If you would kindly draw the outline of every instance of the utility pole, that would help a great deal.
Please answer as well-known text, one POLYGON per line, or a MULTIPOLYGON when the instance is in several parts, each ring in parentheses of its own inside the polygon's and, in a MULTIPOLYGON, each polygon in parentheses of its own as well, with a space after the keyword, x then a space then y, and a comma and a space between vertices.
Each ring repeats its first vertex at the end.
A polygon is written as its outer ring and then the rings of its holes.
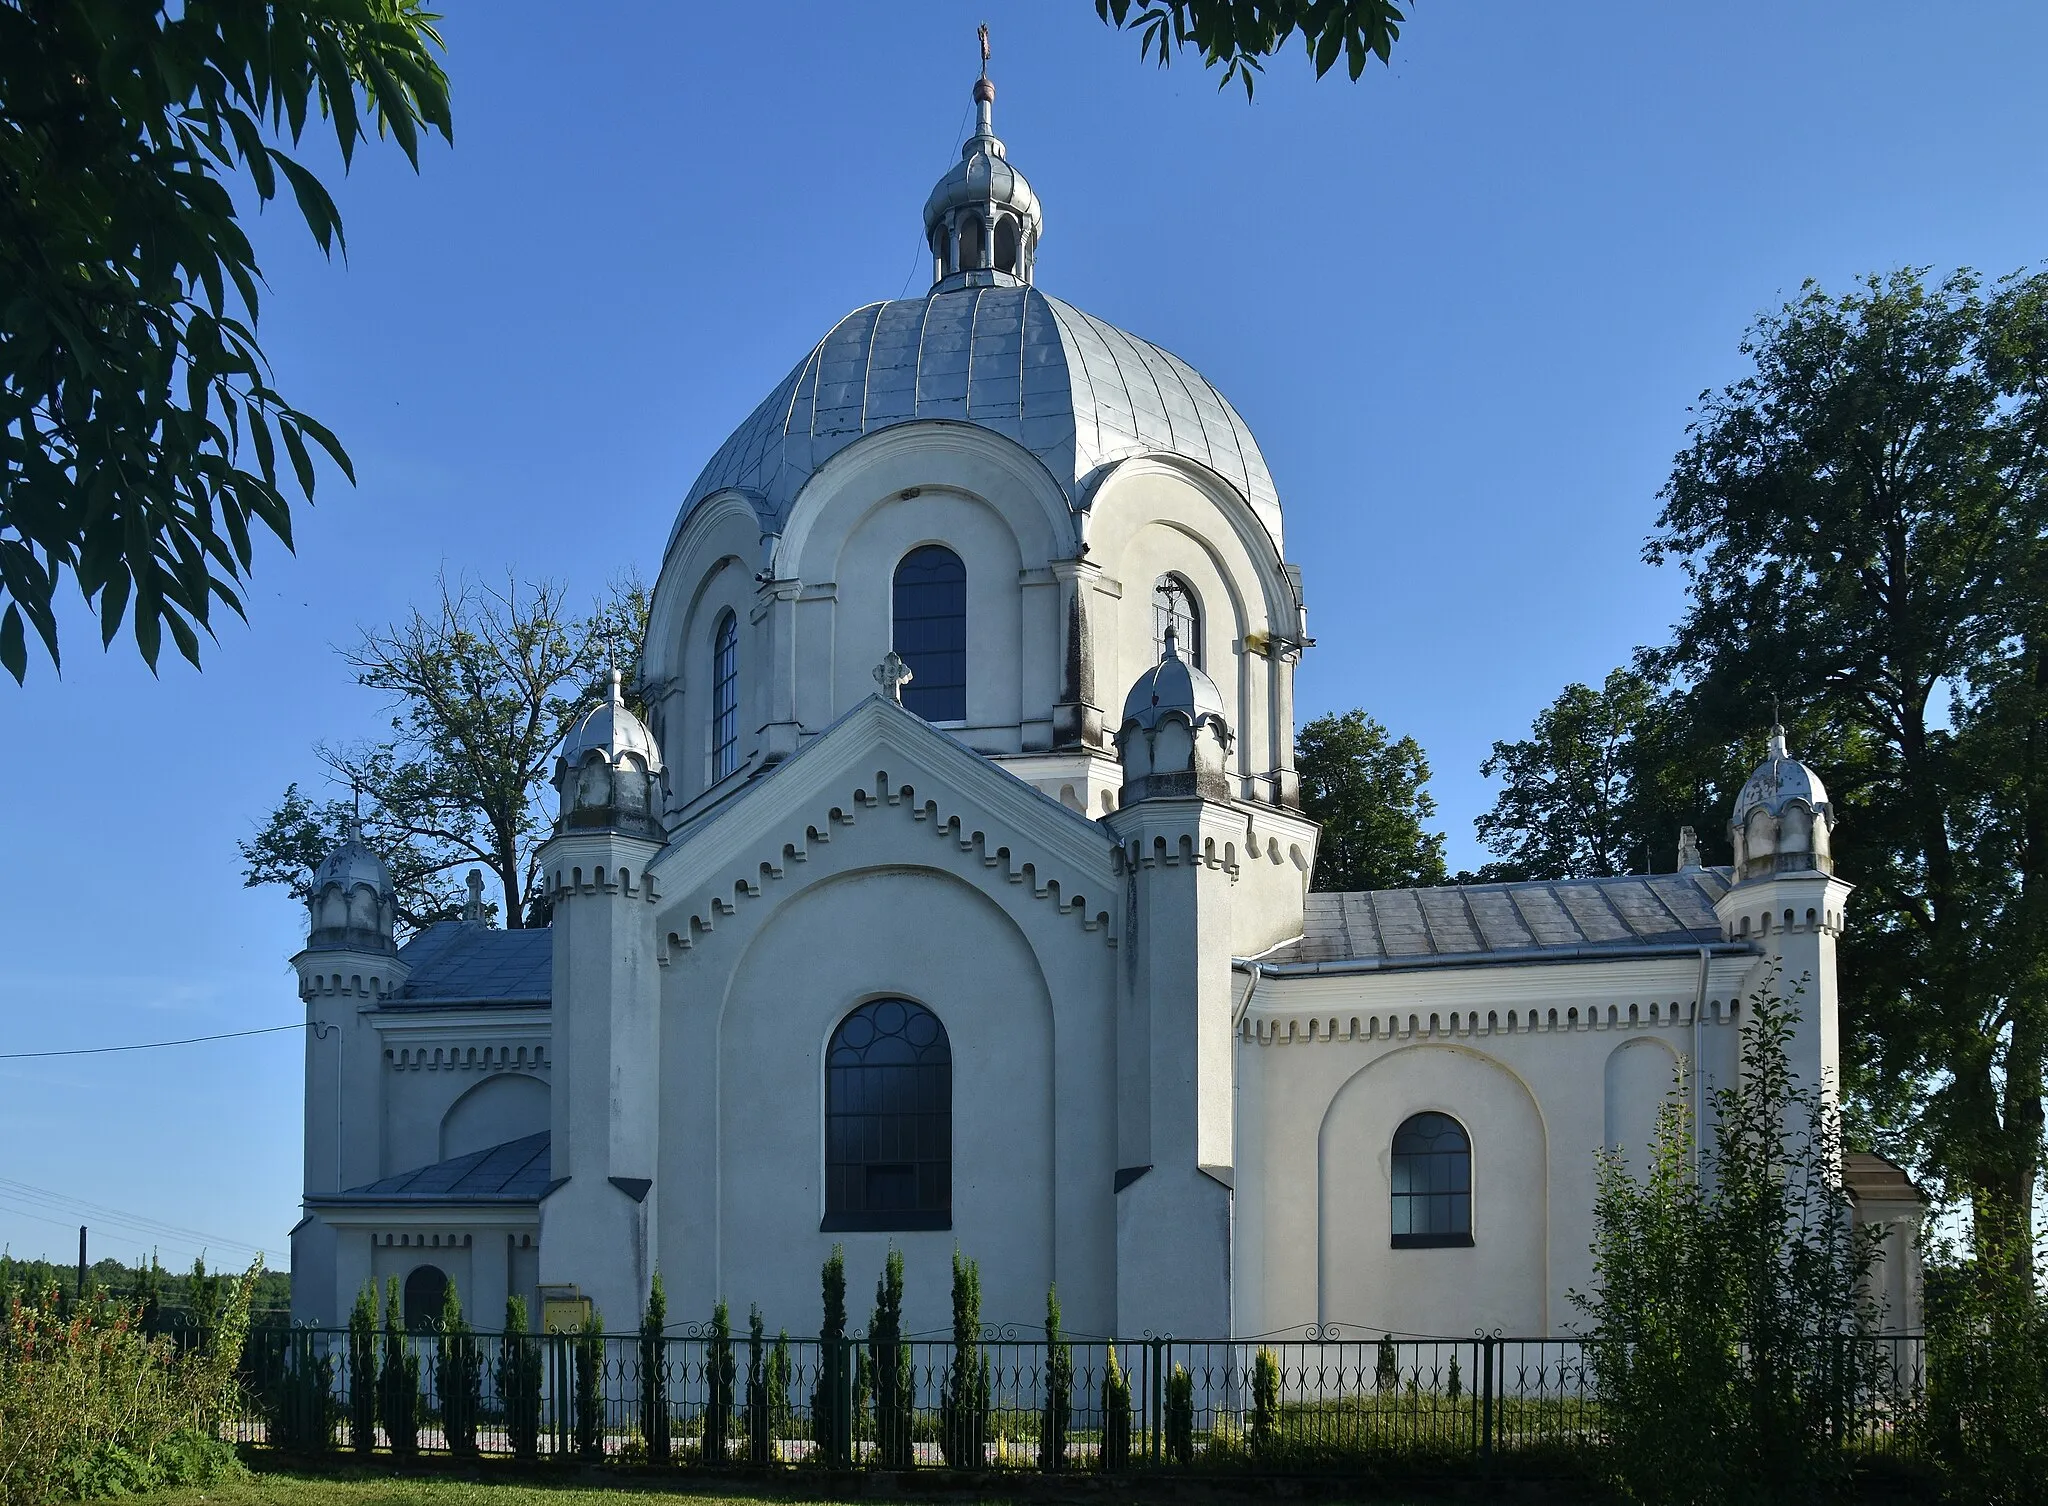
POLYGON ((82 1309, 86 1296, 87 1262, 87 1226, 81 1225, 79 1231, 77 1284, 77 1301, 82 1309))

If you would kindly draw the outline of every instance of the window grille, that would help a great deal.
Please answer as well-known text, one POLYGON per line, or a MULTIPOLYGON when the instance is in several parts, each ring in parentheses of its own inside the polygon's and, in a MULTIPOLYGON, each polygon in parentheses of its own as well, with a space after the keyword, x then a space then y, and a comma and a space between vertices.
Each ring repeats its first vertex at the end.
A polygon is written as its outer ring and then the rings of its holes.
POLYGON ((1174 627, 1177 641, 1177 652, 1184 661, 1197 668, 1203 668, 1201 614, 1192 587, 1179 575, 1165 574, 1156 579, 1154 590, 1154 659, 1163 657, 1165 632, 1169 623, 1174 627))
POLYGON ((715 783, 734 772, 738 765, 738 703, 739 699, 738 636, 736 615, 728 609, 720 618, 714 640, 712 680, 711 753, 711 782, 715 783))
POLYGON ((903 706, 931 722, 966 720, 966 569, 957 554, 941 545, 925 545, 906 554, 895 571, 893 590, 893 646, 914 674, 903 690, 903 706))
POLYGON ((1472 1246, 1470 1142, 1463 1127, 1447 1114, 1427 1112, 1408 1117, 1397 1130, 1392 1141, 1392 1246, 1398 1248, 1472 1246))
POLYGON ((921 1005, 899 998, 865 1003, 844 1019, 831 1037, 826 1064, 825 1167, 825 1230, 926 1230, 950 1228, 951 1059, 948 1035, 936 1015, 921 1005))

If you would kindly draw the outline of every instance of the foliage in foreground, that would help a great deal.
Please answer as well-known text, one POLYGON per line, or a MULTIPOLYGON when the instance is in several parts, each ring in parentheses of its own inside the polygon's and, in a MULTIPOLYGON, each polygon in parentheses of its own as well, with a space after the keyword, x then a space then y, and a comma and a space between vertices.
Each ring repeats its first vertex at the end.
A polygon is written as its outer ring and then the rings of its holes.
POLYGON ((1972 1230, 1969 1260, 1952 1265, 1928 1285, 1928 1449, 1946 1470, 1959 1495, 1995 1506, 2018 1506, 2048 1499, 2048 1301, 2038 1247, 2009 1227, 2000 1228, 1980 1219, 1972 1230))
POLYGON ((186 1346, 144 1333, 138 1308, 101 1299, 78 1304, 67 1317, 55 1288, 34 1300, 12 1299, 0 1330, 0 1506, 32 1506, 62 1498, 126 1494, 184 1484, 203 1484, 241 1470, 231 1447, 219 1440, 220 1426, 240 1409, 235 1370, 242 1353, 259 1264, 224 1290, 201 1344, 186 1346))
POLYGON ((1841 1442, 1887 1381, 1876 1365, 1879 1310, 1863 1288, 1874 1254, 1870 1231, 1857 1229, 1840 1179, 1841 1143, 1836 1111, 1791 1071, 1789 1049, 1799 1016, 1771 981, 1751 997, 1736 1083, 1712 1094, 1710 1135, 1697 1144, 1688 1112, 1684 1071, 1663 1104, 1645 1172, 1638 1178, 1619 1153, 1603 1153, 1595 1208, 1594 1291, 1574 1298, 1591 1322, 1590 1356, 1606 1437, 1606 1467, 1629 1498, 1648 1503, 1814 1501, 1842 1490, 1850 1463, 1841 1442))

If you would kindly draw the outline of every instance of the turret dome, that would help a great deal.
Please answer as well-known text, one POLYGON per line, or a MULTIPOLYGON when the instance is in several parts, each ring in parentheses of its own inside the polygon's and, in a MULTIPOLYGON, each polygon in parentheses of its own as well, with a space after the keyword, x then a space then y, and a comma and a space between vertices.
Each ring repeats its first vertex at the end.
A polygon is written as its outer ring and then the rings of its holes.
POLYGON ((1139 677, 1126 699, 1117 744, 1124 771, 1121 805, 1148 798, 1201 798, 1227 801, 1229 794, 1224 768, 1232 736, 1221 695, 1213 681, 1199 668, 1179 656, 1176 629, 1168 625, 1159 663, 1139 677))
POLYGON ((611 828, 660 837, 658 787, 662 766, 658 745, 647 727, 624 703, 619 671, 611 671, 606 697, 571 723, 557 765, 555 784, 561 800, 557 830, 611 828))
POLYGON ((993 84, 984 76, 973 87, 978 121, 975 133, 962 147, 961 158, 934 186, 923 211, 926 236, 934 257, 934 281, 980 282, 985 285, 1029 283, 1044 219, 1039 201, 1026 178, 1008 160, 1005 144, 992 133, 993 84))
POLYGON ((1831 835, 1837 817, 1820 778, 1811 768, 1790 755, 1783 726, 1772 725, 1768 754, 1739 793, 1729 824, 1736 882, 1792 871, 1833 872, 1831 835))
POLYGON ((308 949, 393 952, 396 915, 394 886, 388 866, 363 840, 359 823, 351 821, 346 837, 314 871, 307 898, 309 917, 308 949))

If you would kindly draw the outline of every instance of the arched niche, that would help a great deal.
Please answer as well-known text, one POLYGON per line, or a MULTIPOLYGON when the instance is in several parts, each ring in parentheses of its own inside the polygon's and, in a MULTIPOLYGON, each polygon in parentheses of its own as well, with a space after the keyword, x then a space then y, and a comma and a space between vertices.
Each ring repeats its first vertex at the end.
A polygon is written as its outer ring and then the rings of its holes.
POLYGON ((1604 1072, 1604 1145, 1610 1151, 1620 1152, 1638 1172, 1647 1166, 1660 1109, 1674 1091, 1678 1055, 1662 1041, 1645 1038, 1624 1041, 1607 1054, 1604 1072))
POLYGON ((440 1127, 439 1159, 445 1160, 467 1155, 550 1129, 550 1090, 543 1080, 521 1073, 501 1073, 488 1077, 465 1092, 444 1112, 440 1127))

